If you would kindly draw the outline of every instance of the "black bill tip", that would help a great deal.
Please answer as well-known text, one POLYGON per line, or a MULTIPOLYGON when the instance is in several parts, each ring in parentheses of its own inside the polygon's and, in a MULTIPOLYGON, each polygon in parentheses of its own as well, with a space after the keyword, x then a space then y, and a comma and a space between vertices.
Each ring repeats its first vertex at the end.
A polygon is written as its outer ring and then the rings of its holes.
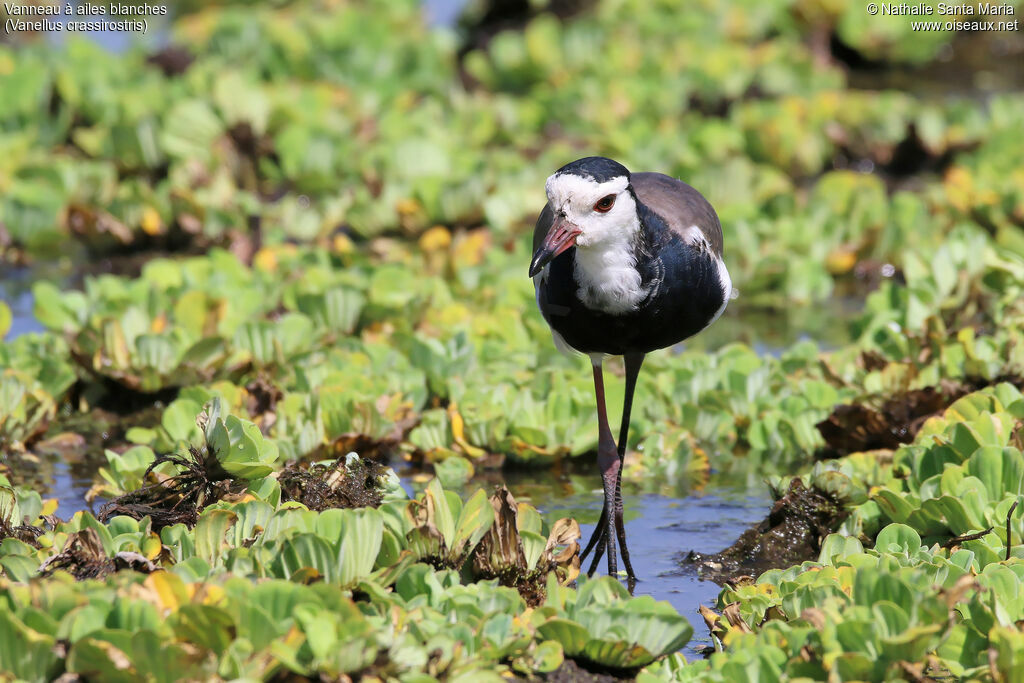
POLYGON ((547 249, 542 247, 535 253, 531 262, 529 270, 529 277, 533 278, 553 259, 555 255, 553 250, 547 249))

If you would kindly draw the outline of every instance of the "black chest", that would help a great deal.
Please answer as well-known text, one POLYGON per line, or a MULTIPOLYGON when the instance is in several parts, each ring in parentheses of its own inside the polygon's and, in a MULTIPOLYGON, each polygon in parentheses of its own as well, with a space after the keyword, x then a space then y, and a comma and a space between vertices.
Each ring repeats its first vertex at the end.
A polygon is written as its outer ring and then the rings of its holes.
POLYGON ((699 332, 709 324, 725 301, 716 256, 706 249, 693 248, 674 235, 652 251, 638 259, 637 269, 641 276, 641 284, 649 293, 634 310, 619 314, 611 314, 587 307, 578 296, 580 285, 574 274, 575 248, 569 249, 549 264, 547 277, 542 279, 538 289, 538 301, 542 313, 549 325, 564 338, 569 345, 582 352, 600 352, 616 355, 632 352, 648 352, 673 345, 699 332))

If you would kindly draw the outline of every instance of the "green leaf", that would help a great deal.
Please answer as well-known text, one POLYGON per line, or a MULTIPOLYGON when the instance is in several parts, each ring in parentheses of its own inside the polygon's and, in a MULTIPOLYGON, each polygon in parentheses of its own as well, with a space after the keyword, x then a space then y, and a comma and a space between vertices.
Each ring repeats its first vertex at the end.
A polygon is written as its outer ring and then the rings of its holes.
POLYGON ((194 401, 179 398, 169 404, 161 417, 161 424, 174 442, 198 443, 201 439, 202 433, 196 423, 196 418, 202 407, 194 401))
POLYGON ((860 541, 855 537, 842 535, 837 533, 833 533, 828 535, 822 543, 818 561, 819 563, 833 566, 847 556, 859 554, 863 552, 863 547, 860 541))
POLYGON ((237 627, 231 616, 225 609, 214 605, 193 603, 181 606, 169 619, 170 626, 181 640, 192 643, 217 656, 228 648, 232 641, 237 627))
POLYGON ((340 569, 338 565, 338 555, 325 540, 315 534, 301 533, 281 542, 274 561, 274 571, 277 576, 296 580, 304 580, 312 578, 322 577, 328 581, 336 581, 340 569))
POLYGON ((37 320, 51 330, 62 332, 74 331, 78 328, 79 315, 86 310, 86 301, 84 295, 80 292, 72 292, 62 293, 53 283, 46 281, 38 281, 32 287, 34 306, 33 312, 37 320))
POLYGON ((250 480, 265 477, 273 471, 272 463, 276 462, 279 454, 277 446, 274 442, 266 439, 253 423, 229 414, 223 421, 218 419, 212 428, 208 428, 208 441, 220 465, 231 475, 250 480))
POLYGON ((520 535, 527 569, 531 571, 535 569, 539 560, 542 555, 546 545, 546 538, 540 534, 530 531, 520 531, 520 535))
POLYGON ((358 290, 342 287, 330 289, 321 294, 306 294, 297 296, 297 304, 300 311, 309 316, 318 328, 325 328, 347 334, 351 333, 355 328, 358 322, 360 313, 365 303, 365 298, 358 290))
POLYGON ((465 485, 472 477, 474 473, 474 468, 471 462, 466 458, 456 455, 452 455, 439 462, 434 463, 435 474, 445 488, 457 488, 465 485))
POLYGON ((1024 457, 1017 448, 993 446, 986 446, 978 449, 966 463, 968 473, 981 481, 985 488, 990 502, 998 501, 1008 494, 1021 495, 1024 491, 1024 457))
POLYGON ((905 522, 908 518, 915 508, 908 500, 906 495, 898 493, 889 489, 882 488, 876 492, 874 499, 883 513, 887 515, 890 519, 896 522, 905 522))
POLYGON ((903 524, 889 524, 877 536, 875 546, 877 550, 887 552, 915 553, 921 546, 921 538, 915 530, 903 524))
POLYGON ((435 477, 428 485, 424 493, 427 504, 432 506, 434 523, 448 547, 452 549, 457 540, 454 517, 446 495, 439 480, 435 477))
POLYGON ((21 510, 15 490, 8 486, 0 486, 0 521, 13 526, 21 525, 23 523, 21 510))
POLYGON ((200 516, 194 531, 196 556, 210 563, 211 566, 217 566, 223 559, 225 535, 230 527, 237 521, 238 515, 232 511, 220 509, 211 509, 203 512, 200 516))
MULTIPOLYGON (((7 577, 14 581, 23 582, 27 582, 36 575, 40 564, 37 558, 21 554, 5 554, 0 551, 0 565, 7 577)), ((5 539, 4 544, 10 541, 15 539, 5 539)))
POLYGON ((478 544, 491 527, 494 521, 494 511, 483 489, 479 489, 468 499, 462 508, 458 521, 458 525, 453 534, 453 541, 450 546, 450 550, 460 556, 464 550, 470 550, 478 544))
POLYGON ((589 639, 589 633, 583 626, 569 619, 563 618, 554 618, 546 621, 537 628, 537 632, 541 637, 558 642, 568 656, 572 657, 582 655, 589 639))
POLYGON ((378 510, 371 508, 343 510, 346 515, 339 546, 341 560, 337 579, 343 586, 352 586, 360 579, 370 575, 381 546, 383 534, 383 518, 378 510))
POLYGON ((129 665, 131 661, 126 652, 108 640, 95 636, 81 639, 73 644, 67 658, 67 665, 70 672, 111 681, 117 683, 131 683, 138 680, 138 673, 129 665))
POLYGON ((11 328, 13 316, 10 307, 4 302, 0 301, 0 340, 2 340, 7 334, 11 328))

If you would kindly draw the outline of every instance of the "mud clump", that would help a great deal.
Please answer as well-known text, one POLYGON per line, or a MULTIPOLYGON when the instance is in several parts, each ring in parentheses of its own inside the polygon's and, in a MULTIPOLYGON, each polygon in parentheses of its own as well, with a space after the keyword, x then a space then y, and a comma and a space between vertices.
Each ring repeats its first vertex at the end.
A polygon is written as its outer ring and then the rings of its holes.
MULTIPOLYGON (((858 403, 838 405, 827 418, 815 425, 827 444, 821 454, 825 457, 839 457, 850 453, 881 449, 894 449, 913 440, 928 417, 940 414, 956 400, 969 393, 1007 381, 1020 389, 1024 386, 1024 377, 1016 374, 1005 374, 991 379, 971 377, 958 381, 944 382, 938 386, 899 392, 881 402, 878 408, 871 407, 869 398, 858 403)), ((865 352, 861 361, 867 369, 879 369, 886 366, 884 360, 865 352)))
POLYGON ((558 668, 551 672, 525 679, 532 681, 543 681, 547 683, 616 683, 622 681, 632 681, 636 678, 627 672, 614 672, 602 670, 592 671, 570 658, 566 658, 558 668))
POLYGON ((99 514, 100 521, 106 523, 116 515, 125 515, 137 520, 147 516, 151 518, 153 531, 158 531, 164 527, 182 523, 191 528, 197 523, 200 511, 208 504, 221 499, 233 493, 231 478, 213 456, 207 454, 206 450, 190 447, 188 456, 173 454, 158 455, 144 473, 143 480, 148 479, 159 465, 169 462, 183 469, 180 473, 120 496, 103 505, 99 514))
POLYGON ((0 541, 9 538, 13 538, 36 548, 40 547, 37 539, 44 532, 41 528, 30 525, 12 525, 10 519, 0 519, 0 541))
POLYGON ((827 444, 827 455, 835 457, 854 452, 881 449, 894 449, 903 444, 911 442, 927 418, 940 412, 963 393, 957 390, 945 391, 930 387, 898 394, 888 399, 877 410, 863 403, 838 405, 827 418, 815 425, 827 444))
POLYGON ((121 552, 112 558, 107 556, 97 532, 92 528, 86 528, 69 535, 60 553, 50 557, 39 567, 39 574, 44 577, 49 576, 60 570, 68 571, 76 580, 102 579, 111 574, 123 569, 139 571, 145 573, 150 573, 159 569, 156 565, 141 554, 133 552, 121 552))
POLYGON ((383 495, 381 480, 388 470, 385 466, 368 459, 354 459, 347 466, 344 457, 328 464, 319 463, 303 468, 299 465, 291 465, 282 470, 278 478, 282 493, 282 500, 300 502, 311 510, 320 511, 332 508, 345 508, 380 507, 383 495))
POLYGON ((743 533, 732 546, 716 554, 707 555, 691 552, 683 559, 684 564, 695 565, 702 576, 720 584, 748 575, 757 575, 769 569, 790 567, 818 557, 823 539, 837 528, 848 514, 842 503, 829 494, 814 488, 806 488, 799 478, 795 478, 784 495, 776 501, 766 519, 743 533))

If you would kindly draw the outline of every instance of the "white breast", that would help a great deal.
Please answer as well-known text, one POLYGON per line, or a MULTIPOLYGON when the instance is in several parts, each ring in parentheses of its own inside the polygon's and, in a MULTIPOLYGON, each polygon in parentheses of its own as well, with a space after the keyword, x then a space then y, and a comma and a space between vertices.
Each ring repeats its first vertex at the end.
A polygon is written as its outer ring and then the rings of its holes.
POLYGON ((647 289, 642 286, 642 278, 636 267, 636 261, 631 246, 624 240, 597 244, 585 248, 577 247, 574 260, 574 274, 579 287, 576 294, 584 306, 616 316, 634 310, 647 295, 647 289))

